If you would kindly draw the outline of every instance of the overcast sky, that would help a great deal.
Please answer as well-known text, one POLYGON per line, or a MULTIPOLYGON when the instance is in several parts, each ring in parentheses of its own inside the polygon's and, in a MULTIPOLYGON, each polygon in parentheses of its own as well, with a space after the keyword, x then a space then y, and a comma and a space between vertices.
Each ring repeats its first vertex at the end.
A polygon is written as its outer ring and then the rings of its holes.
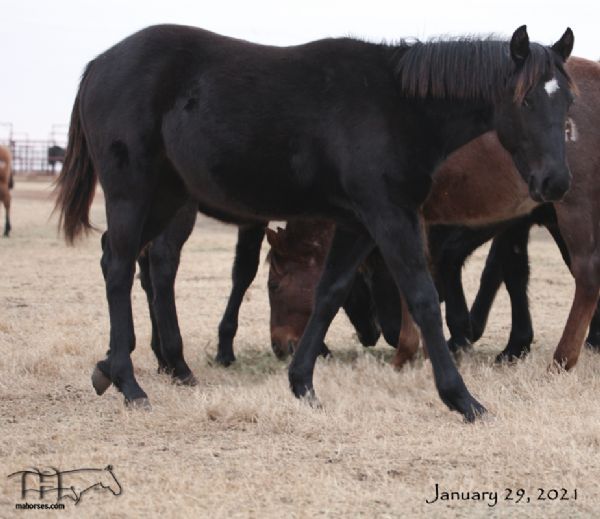
POLYGON ((600 58, 600 4, 597 0, 543 1, 506 0, 498 1, 450 0, 394 0, 295 0, 291 1, 277 0, 194 0, 97 0, 2 0, 0 7, 0 55, 2 71, 0 78, 0 141, 8 136, 8 123, 12 123, 14 138, 48 138, 53 129, 58 134, 65 131, 80 75, 86 63, 114 43, 141 28, 155 23, 177 23, 197 26, 224 34, 267 44, 290 45, 325 37, 350 35, 376 41, 415 37, 423 39, 446 34, 486 34, 492 32, 508 37, 519 25, 527 24, 531 40, 547 44, 555 42, 569 25, 575 33, 575 55, 596 60, 600 58))

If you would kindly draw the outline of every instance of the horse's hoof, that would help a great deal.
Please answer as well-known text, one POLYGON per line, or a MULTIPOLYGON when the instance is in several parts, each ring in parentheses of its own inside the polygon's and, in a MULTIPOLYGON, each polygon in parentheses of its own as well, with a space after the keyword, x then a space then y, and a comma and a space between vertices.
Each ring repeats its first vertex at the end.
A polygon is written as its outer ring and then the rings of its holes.
POLYGON ((175 384, 181 386, 188 386, 192 387, 198 385, 198 381, 191 371, 190 373, 182 378, 176 377, 174 379, 175 384))
POLYGON ((146 397, 141 397, 131 400, 125 399, 125 404, 128 409, 137 410, 147 411, 151 411, 152 407, 148 398, 146 397))
POLYGON ((313 388, 304 395, 300 397, 300 401, 308 405, 313 409, 317 409, 318 410, 323 409, 323 406, 318 398, 313 388))
POLYGON ((112 383, 110 379, 100 370, 98 366, 96 366, 91 376, 92 384, 98 396, 100 396, 109 388, 112 383))
POLYGON ((321 347, 320 356, 321 356, 326 359, 328 359, 332 358, 332 354, 330 350, 324 342, 321 347))
POLYGON ((472 423, 476 421, 482 421, 486 417, 488 413, 486 408, 482 405, 478 403, 474 398, 468 408, 463 414, 464 421, 467 423, 472 423))
POLYGON ((548 366, 547 371, 550 374, 556 375, 567 372, 566 371, 566 370, 563 363, 560 363, 554 359, 550 365, 548 366))
POLYGON ((228 367, 236 361, 235 356, 232 354, 222 354, 219 352, 216 357, 215 359, 217 363, 218 364, 224 367, 228 367))
POLYGON ((600 352, 600 344, 595 344, 597 343, 592 342, 588 339, 585 343, 585 347, 589 350, 590 350, 594 352, 600 352))

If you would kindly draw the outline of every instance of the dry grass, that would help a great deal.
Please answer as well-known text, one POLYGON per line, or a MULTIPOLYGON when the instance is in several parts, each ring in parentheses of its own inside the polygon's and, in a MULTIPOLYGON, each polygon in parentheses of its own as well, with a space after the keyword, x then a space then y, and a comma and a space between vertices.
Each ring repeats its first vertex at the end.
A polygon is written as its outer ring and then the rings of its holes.
MULTIPOLYGON (((235 230, 202 218, 184 252, 176 289, 187 358, 201 384, 195 389, 175 387, 157 373, 149 345, 150 329, 144 295, 136 281, 133 296, 138 348, 133 356, 138 379, 153 401, 152 413, 125 411, 120 395, 111 389, 101 398, 93 393, 89 379, 92 366, 107 348, 108 324, 97 235, 69 250, 57 236, 45 183, 17 183, 13 208, 13 238, 0 241, 0 370, 0 455, 3 471, 0 499, 0 517, 15 516, 14 503, 20 500, 18 484, 5 475, 32 466, 55 466, 64 469, 112 464, 125 492, 118 498, 105 493, 84 496, 81 503, 55 515, 85 517, 407 517, 411 516, 454 517, 593 517, 600 503, 598 446, 600 358, 585 352, 573 374, 548 375, 545 370, 565 322, 574 285, 554 245, 538 230, 531 245, 532 281, 530 290, 536 335, 531 358, 514 367, 493 367, 490 362, 508 338, 510 312, 504 293, 494 307, 488 330, 472 357, 464 360, 460 369, 470 389, 491 410, 493 420, 465 426, 458 415, 445 409, 434 391, 430 367, 422 359, 398 374, 388 366, 391 350, 384 343, 368 351, 358 346, 346 317, 338 315, 327 338, 335 359, 317 364, 314 384, 325 408, 317 412, 294 400, 287 387, 286 366, 274 359, 269 347, 266 267, 261 268, 241 310, 237 366, 227 370, 212 365, 218 322, 228 294, 235 230), (490 509, 485 502, 426 503, 436 482, 450 490, 498 491, 502 500, 505 488, 526 488, 532 499, 527 505, 502 501, 490 509), (578 501, 544 502, 536 501, 538 487, 578 489, 578 501)), ((478 252, 464 273, 471 298, 485 257, 478 252)), ((103 224, 103 205, 93 205, 93 221, 103 224)))

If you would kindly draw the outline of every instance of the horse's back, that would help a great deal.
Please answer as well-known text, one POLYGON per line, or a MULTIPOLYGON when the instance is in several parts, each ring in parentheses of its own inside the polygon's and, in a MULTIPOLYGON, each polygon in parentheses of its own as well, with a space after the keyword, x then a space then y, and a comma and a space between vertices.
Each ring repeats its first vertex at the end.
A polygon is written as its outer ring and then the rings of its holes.
MULTIPOLYGON (((127 38, 102 54, 93 62, 82 84, 82 115, 94 157, 105 156, 107 162, 135 162, 134 157, 165 156, 187 188, 200 202, 218 211, 226 209, 243 220, 260 215, 262 219, 281 219, 306 210, 308 200, 316 206, 322 204, 326 191, 338 181, 332 178, 338 161, 346 160, 333 141, 359 131, 355 121, 369 121, 369 115, 388 118, 390 111, 377 104, 378 99, 391 99, 395 94, 395 87, 381 46, 347 38, 322 40, 292 47, 272 47, 230 38, 192 27, 166 25, 147 28, 127 38)), ((364 151, 365 168, 369 167, 370 153, 364 151)), ((99 167, 102 182, 103 168, 99 167)))

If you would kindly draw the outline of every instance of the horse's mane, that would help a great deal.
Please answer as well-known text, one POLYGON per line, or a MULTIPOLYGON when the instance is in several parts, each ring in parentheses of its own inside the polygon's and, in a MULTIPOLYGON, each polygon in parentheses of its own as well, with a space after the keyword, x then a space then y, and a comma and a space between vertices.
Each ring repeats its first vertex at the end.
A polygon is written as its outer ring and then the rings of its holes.
POLYGON ((494 102, 501 98, 507 86, 507 81, 516 73, 514 80, 514 100, 520 103, 529 90, 544 77, 553 77, 555 67, 562 72, 571 84, 571 80, 565 71, 562 63, 550 48, 534 43, 530 43, 530 54, 521 66, 517 68, 510 55, 509 43, 491 36, 485 39, 468 37, 445 40, 438 39, 425 42, 418 41, 411 43, 401 42, 392 56, 392 64, 403 93, 410 97, 423 98, 477 100, 488 102, 494 102))

